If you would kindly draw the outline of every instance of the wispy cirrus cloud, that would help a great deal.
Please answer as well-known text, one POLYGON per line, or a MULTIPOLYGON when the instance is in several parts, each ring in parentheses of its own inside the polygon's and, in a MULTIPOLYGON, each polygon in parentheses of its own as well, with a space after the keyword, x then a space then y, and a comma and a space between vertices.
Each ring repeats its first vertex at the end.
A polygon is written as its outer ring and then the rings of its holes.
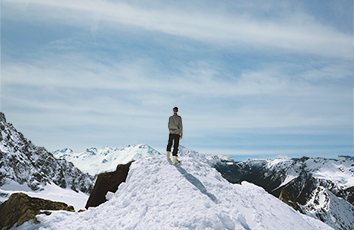
MULTIPOLYGON (((163 150, 167 133, 166 120, 174 106, 180 106, 186 132, 185 145, 210 153, 259 154, 279 154, 310 153, 317 154, 326 148, 326 154, 335 149, 342 153, 348 150, 352 141, 352 35, 346 26, 340 27, 341 20, 333 22, 327 14, 312 14, 309 10, 302 8, 305 2, 277 1, 167 1, 104 1, 94 0, 84 1, 4 0, 2 4, 2 107, 13 121, 38 140, 42 141, 51 149, 76 146, 83 149, 91 145, 121 145, 146 142, 163 150)), ((328 6, 325 11, 337 15, 328 6)))
POLYGON ((90 27, 92 33, 96 36, 97 30, 112 29, 118 30, 123 25, 140 27, 145 30, 169 34, 199 41, 228 46, 242 47, 248 49, 280 49, 294 53, 307 53, 330 57, 350 58, 353 56, 351 50, 347 48, 352 45, 352 35, 343 33, 330 26, 322 24, 312 17, 303 12, 293 11, 287 11, 287 14, 282 14, 277 18, 257 17, 253 14, 237 12, 228 13, 224 11, 211 12, 207 11, 203 12, 203 8, 196 14, 191 14, 190 10, 186 10, 181 6, 164 4, 166 7, 155 7, 145 8, 125 2, 117 2, 97 0, 85 1, 79 0, 74 2, 69 0, 57 1, 31 0, 31 2, 20 0, 4 1, 3 6, 8 12, 3 15, 4 19, 13 17, 12 12, 25 3, 26 7, 26 15, 22 17, 32 21, 44 21, 48 20, 73 26, 85 26, 90 27))

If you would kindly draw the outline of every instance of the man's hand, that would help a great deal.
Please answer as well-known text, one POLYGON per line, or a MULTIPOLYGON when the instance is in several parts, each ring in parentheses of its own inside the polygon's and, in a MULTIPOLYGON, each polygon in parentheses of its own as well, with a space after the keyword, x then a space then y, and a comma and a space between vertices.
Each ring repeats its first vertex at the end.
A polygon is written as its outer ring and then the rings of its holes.
POLYGON ((180 139, 182 139, 182 136, 180 136, 180 139))

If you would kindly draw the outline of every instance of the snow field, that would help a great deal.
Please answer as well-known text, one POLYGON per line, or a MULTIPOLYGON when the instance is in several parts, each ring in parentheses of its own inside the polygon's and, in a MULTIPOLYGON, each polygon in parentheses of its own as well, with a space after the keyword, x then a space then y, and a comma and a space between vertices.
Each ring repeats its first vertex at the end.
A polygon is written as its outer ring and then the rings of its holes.
POLYGON ((26 185, 21 185, 16 182, 12 181, 10 183, 0 187, 0 193, 9 194, 8 197, 0 197, 0 202, 5 202, 9 197, 13 193, 24 193, 31 197, 40 198, 55 201, 63 202, 74 207, 75 210, 84 209, 89 196, 86 194, 79 191, 78 193, 68 188, 65 189, 58 186, 53 183, 52 184, 48 184, 41 189, 37 191, 33 191, 26 185))
POLYGON ((132 164, 126 182, 121 184, 116 192, 109 201, 95 208, 91 208, 83 213, 73 213, 58 211, 49 216, 41 215, 37 218, 42 223, 34 226, 30 221, 17 229, 147 229, 255 229, 331 229, 328 225, 299 213, 265 191, 261 188, 246 182, 241 185, 229 183, 214 169, 197 156, 193 157, 187 156, 181 157, 182 164, 174 166, 163 155, 139 160, 132 164))

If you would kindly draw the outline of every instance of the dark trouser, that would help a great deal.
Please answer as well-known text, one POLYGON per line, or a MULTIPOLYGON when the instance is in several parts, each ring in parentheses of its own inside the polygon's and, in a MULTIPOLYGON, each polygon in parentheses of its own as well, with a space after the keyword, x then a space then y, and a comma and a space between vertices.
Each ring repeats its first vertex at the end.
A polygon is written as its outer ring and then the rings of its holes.
POLYGON ((169 151, 170 153, 172 145, 174 146, 173 152, 172 154, 173 156, 177 156, 179 143, 180 137, 180 135, 176 134, 169 134, 169 138, 167 147, 167 151, 169 151))

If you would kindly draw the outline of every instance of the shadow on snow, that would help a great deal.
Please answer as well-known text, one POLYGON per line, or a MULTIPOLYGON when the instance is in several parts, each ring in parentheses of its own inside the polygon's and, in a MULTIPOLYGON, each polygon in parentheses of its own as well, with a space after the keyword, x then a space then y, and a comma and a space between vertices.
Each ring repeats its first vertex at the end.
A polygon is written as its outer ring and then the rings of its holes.
POLYGON ((207 190, 200 180, 189 173, 184 169, 182 168, 180 164, 174 166, 176 167, 176 168, 187 180, 189 182, 197 188, 203 194, 209 197, 213 202, 217 204, 218 202, 217 198, 212 194, 207 191, 207 190))

